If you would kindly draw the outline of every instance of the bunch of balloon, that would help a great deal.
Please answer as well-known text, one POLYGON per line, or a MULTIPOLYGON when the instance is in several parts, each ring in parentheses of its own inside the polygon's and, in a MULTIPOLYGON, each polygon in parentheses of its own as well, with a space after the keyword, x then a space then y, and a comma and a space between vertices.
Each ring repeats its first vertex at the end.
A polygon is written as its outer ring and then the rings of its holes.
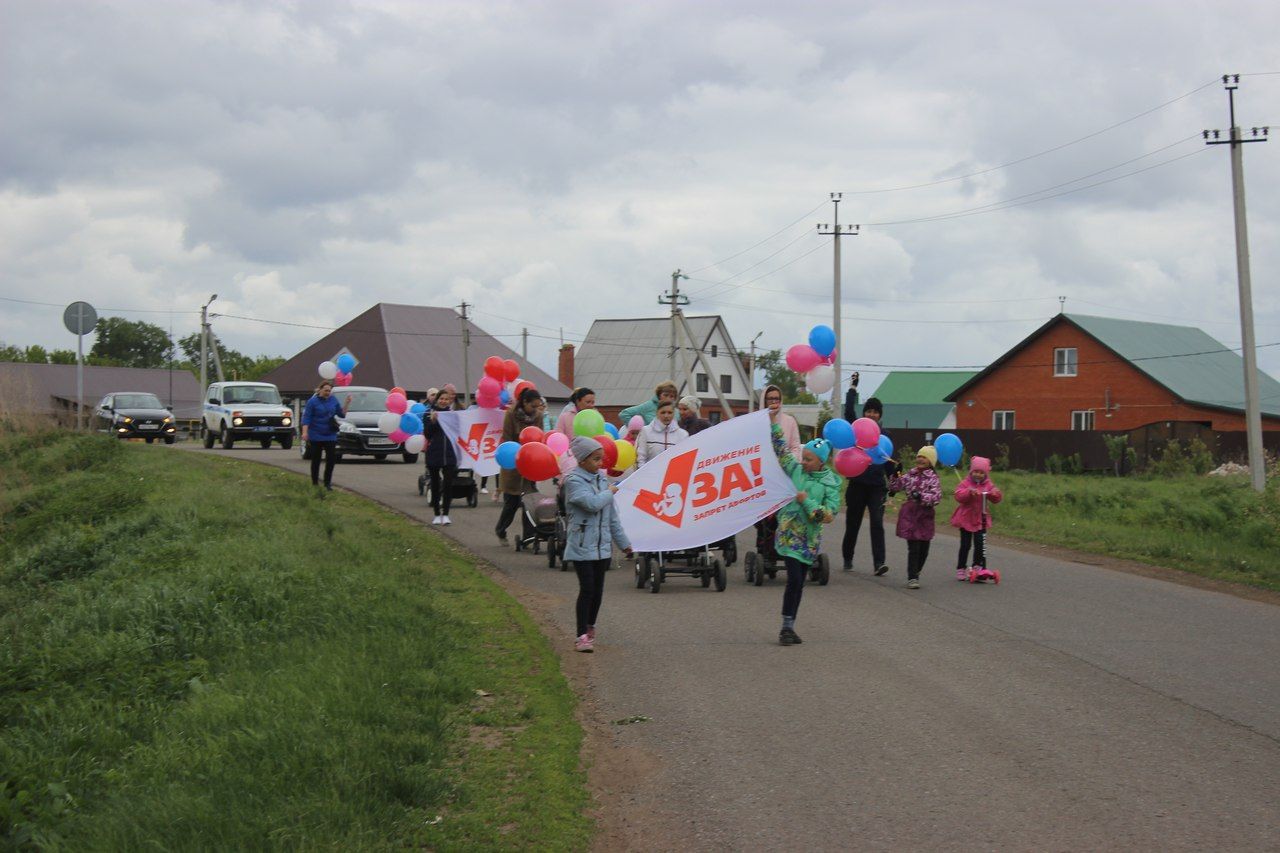
POLYGON ((324 361, 318 367, 318 372, 322 379, 331 380, 335 386, 344 387, 352 384, 352 373, 357 363, 355 357, 349 353, 343 353, 334 361, 324 361))
POLYGON ((535 426, 527 426, 520 432, 518 441, 503 442, 497 449, 495 458, 501 468, 517 470, 524 478, 534 482, 540 482, 557 476, 560 471, 559 457, 568 447, 567 437, 555 432, 547 433, 535 426))
POLYGON ((509 405, 513 399, 517 399, 521 390, 535 387, 532 382, 520 379, 520 366, 514 359, 502 359, 497 356, 490 356, 484 363, 484 377, 480 380, 476 392, 476 404, 482 408, 496 409, 509 405))
POLYGON ((419 453, 425 446, 424 425, 423 418, 426 413, 426 407, 419 403, 410 404, 404 389, 397 386, 390 391, 386 399, 387 410, 378 418, 378 429, 392 441, 403 444, 406 452, 419 453))
POLYGON ((836 471, 846 477, 856 477, 865 472, 871 464, 881 464, 884 460, 879 458, 883 441, 888 442, 891 451, 892 445, 887 436, 882 436, 877 422, 872 419, 863 417, 851 423, 842 419, 832 419, 824 425, 823 436, 837 450, 833 462, 836 471))
POLYGON ((789 348, 784 358, 789 368, 804 377, 806 386, 811 393, 818 395, 828 393, 834 386, 835 380, 836 340, 834 331, 827 325, 817 325, 810 331, 807 344, 798 344, 789 348))

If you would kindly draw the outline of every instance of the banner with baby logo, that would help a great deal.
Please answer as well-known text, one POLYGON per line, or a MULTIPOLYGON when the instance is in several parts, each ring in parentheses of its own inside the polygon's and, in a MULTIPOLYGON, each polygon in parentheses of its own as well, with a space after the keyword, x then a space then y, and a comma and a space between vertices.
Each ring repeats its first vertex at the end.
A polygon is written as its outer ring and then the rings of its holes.
POLYGON ((462 411, 446 411, 437 413, 437 419, 453 448, 460 468, 470 469, 478 476, 497 476, 501 469, 495 457, 501 438, 504 413, 497 409, 487 409, 474 406, 462 411))
POLYGON ((620 484, 614 499, 619 518, 635 551, 669 551, 700 547, 738 533, 780 508, 795 496, 795 488, 778 463, 770 438, 769 412, 763 411, 735 418, 701 432, 662 453, 620 484))

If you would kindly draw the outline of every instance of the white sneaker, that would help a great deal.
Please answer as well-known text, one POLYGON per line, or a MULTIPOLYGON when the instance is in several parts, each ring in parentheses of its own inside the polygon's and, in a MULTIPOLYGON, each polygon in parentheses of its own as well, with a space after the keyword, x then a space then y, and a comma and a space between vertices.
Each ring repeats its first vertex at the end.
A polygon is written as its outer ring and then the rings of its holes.
POLYGON ((451 525, 451 521, 448 515, 443 515, 441 523, 443 525, 451 525))
POLYGON ((489 489, 488 491, 487 487, 482 487, 480 491, 481 494, 489 494, 489 489))
POLYGON ((439 525, 443 523, 444 516, 437 515, 433 518, 432 525, 439 525))

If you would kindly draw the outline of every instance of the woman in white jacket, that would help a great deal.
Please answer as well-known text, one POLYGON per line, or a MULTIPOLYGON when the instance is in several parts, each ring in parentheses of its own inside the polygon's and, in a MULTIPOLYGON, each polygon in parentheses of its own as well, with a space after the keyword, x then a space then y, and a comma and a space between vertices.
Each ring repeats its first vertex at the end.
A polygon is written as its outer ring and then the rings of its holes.
POLYGON ((688 433, 675 422, 675 406, 673 401, 664 401, 659 404, 655 419, 641 430, 636 439, 637 458, 636 467, 641 467, 649 460, 658 456, 671 447, 688 438, 688 433))

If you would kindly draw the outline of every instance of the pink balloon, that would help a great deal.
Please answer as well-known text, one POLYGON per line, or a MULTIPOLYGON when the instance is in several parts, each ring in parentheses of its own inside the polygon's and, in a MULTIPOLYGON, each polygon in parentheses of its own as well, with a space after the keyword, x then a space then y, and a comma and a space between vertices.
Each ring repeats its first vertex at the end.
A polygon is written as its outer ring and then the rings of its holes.
POLYGON ((556 456, 561 456, 568 450, 570 442, 567 436, 560 432, 552 431, 546 435, 545 440, 546 444, 556 456))
POLYGON ((636 431, 641 430, 645 427, 645 423, 643 417, 637 414, 632 416, 628 423, 628 427, 629 431, 636 431))
POLYGON ((401 429, 396 429, 389 434, 388 437, 393 442, 401 443, 407 441, 410 437, 410 435, 401 429))
POLYGON ((860 448, 869 449, 878 446, 881 431, 878 424, 872 419, 864 417, 853 421, 853 428, 856 446, 860 448))
POLYGON ((871 462, 869 455, 859 447, 842 449, 836 453, 834 464, 837 472, 846 477, 856 477, 863 473, 870 466, 871 462))
POLYGON ((406 410, 408 406, 407 399, 404 394, 394 392, 389 394, 386 400, 387 410, 396 414, 403 414, 406 410))
POLYGON ((334 382, 336 386, 343 387, 351 385, 353 376, 350 374, 339 371, 334 378, 334 382))
POLYGON ((805 373, 824 362, 823 358, 810 346, 806 344, 798 344, 790 348, 786 354, 786 362, 789 368, 798 373, 805 373))
POLYGON ((477 394, 487 397, 491 395, 495 397, 499 395, 502 389, 501 383, 496 379, 487 375, 480 379, 477 388, 477 394))

